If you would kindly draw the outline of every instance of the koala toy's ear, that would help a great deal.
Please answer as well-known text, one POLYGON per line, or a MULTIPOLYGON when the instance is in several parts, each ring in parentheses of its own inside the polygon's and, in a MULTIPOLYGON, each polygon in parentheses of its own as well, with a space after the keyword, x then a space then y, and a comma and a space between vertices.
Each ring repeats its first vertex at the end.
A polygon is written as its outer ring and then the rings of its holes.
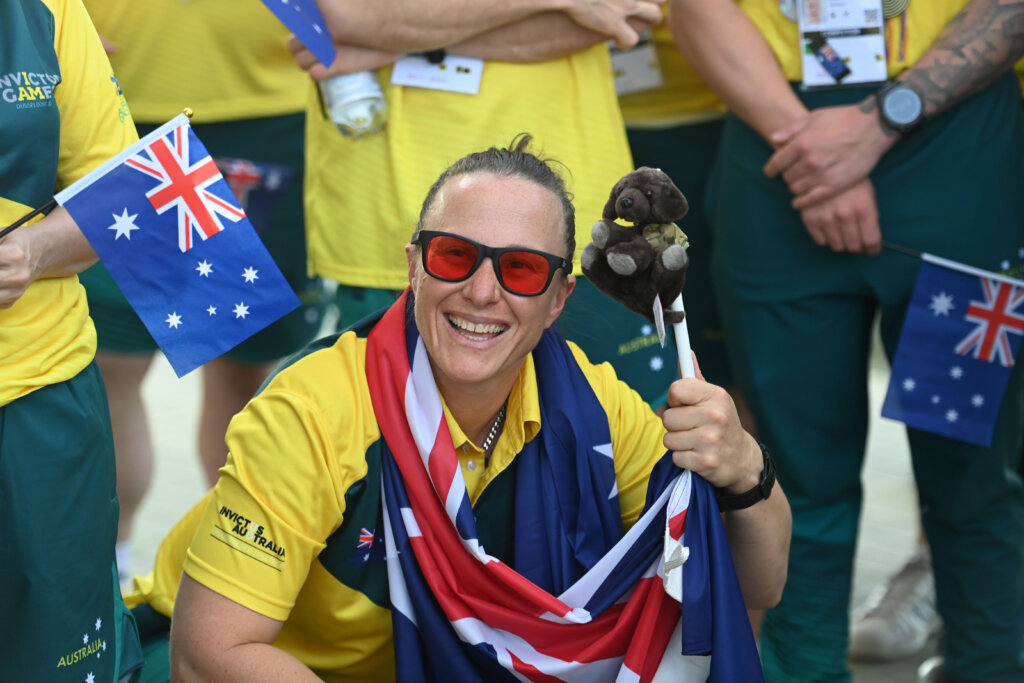
POLYGON ((631 174, 629 174, 621 179, 613 186, 608 199, 604 207, 602 217, 608 221, 614 221, 618 217, 616 209, 616 202, 619 195, 626 186, 627 180, 631 174))
POLYGON ((677 221, 684 217, 689 211, 689 206, 685 197, 673 183, 670 190, 667 194, 665 207, 666 217, 668 221, 677 221))

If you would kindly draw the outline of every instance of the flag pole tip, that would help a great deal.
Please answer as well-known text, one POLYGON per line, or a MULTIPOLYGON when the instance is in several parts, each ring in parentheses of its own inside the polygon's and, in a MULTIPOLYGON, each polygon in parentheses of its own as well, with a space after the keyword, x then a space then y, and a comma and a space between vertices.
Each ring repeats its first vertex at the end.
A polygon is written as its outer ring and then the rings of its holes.
POLYGON ((192 119, 194 114, 193 109, 189 107, 185 107, 183 110, 184 115, 189 119, 191 120, 192 119))

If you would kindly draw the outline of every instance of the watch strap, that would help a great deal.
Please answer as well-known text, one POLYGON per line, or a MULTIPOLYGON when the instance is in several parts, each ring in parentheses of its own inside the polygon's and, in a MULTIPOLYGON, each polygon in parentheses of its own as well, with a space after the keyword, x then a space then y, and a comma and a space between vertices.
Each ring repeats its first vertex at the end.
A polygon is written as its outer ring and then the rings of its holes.
POLYGON ((731 511, 745 509, 769 497, 776 479, 774 463, 769 450, 762 442, 757 441, 763 456, 763 467, 759 483, 745 493, 735 494, 729 493, 720 488, 716 488, 716 498, 720 511, 731 511))

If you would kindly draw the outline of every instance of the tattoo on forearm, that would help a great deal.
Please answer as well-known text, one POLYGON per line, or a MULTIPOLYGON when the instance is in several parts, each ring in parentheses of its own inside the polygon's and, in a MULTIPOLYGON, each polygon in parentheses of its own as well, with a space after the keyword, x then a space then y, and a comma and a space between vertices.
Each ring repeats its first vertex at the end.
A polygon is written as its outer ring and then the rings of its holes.
POLYGON ((1024 0, 973 0, 953 19, 926 55, 900 78, 914 89, 923 97, 926 115, 934 116, 979 91, 1005 73, 1024 53, 1024 0))

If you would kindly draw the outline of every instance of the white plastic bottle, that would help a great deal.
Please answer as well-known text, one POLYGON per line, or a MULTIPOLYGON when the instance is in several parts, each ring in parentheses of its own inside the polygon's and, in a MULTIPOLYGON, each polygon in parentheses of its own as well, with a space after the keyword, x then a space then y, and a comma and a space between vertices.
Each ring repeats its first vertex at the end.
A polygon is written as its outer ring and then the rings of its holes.
POLYGON ((386 100, 374 71, 363 71, 355 73, 331 76, 321 81, 319 85, 327 112, 341 133, 349 137, 358 138, 366 134, 380 132, 386 124, 388 112, 386 100))

